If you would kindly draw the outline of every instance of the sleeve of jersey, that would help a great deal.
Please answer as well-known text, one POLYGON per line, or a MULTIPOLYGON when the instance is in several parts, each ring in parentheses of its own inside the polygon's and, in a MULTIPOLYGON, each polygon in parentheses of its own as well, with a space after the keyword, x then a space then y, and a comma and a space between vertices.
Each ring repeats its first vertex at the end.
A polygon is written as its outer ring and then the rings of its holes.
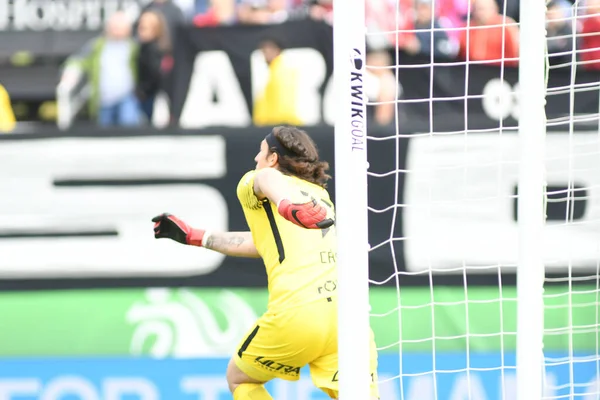
POLYGON ((256 196, 254 192, 254 183, 255 171, 250 171, 244 175, 238 184, 237 189, 237 195, 239 200, 242 207, 247 209, 254 210, 259 209, 262 205, 260 201, 256 196))

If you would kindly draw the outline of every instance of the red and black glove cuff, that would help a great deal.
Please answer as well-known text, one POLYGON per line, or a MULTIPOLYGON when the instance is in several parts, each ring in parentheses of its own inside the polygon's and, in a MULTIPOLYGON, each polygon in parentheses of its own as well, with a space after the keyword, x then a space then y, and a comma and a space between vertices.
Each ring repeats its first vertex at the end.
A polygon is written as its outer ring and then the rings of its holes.
POLYGON ((327 210, 323 207, 314 199, 306 203, 293 203, 287 199, 282 199, 278 205, 278 212, 287 220, 301 227, 311 229, 324 229, 333 225, 333 220, 328 218, 327 217, 327 210))
POLYGON ((155 238, 168 238, 183 244, 198 246, 203 246, 203 241, 205 236, 205 230, 193 228, 183 221, 175 216, 167 213, 165 213, 153 218, 155 238))

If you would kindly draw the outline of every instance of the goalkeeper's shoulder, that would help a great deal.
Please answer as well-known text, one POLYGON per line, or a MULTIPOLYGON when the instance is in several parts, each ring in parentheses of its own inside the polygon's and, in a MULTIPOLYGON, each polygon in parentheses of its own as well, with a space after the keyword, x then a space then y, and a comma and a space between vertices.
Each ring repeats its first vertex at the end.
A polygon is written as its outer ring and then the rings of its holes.
POLYGON ((237 186, 236 193, 242 207, 250 209, 255 209, 260 207, 260 200, 256 197, 254 189, 254 182, 256 175, 256 170, 252 170, 245 173, 240 180, 237 186))
POLYGON ((238 188, 242 187, 246 187, 248 186, 252 187, 256 174, 257 170, 250 170, 245 173, 240 180, 238 184, 238 188))

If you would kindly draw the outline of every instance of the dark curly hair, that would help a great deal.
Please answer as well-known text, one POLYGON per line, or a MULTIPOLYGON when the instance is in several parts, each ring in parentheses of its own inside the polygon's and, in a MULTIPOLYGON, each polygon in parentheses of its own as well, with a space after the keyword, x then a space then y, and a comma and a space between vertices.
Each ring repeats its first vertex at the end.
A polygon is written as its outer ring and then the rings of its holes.
MULTIPOLYGON (((327 189, 327 181, 332 177, 325 172, 330 168, 328 162, 319 160, 319 155, 318 150, 314 142, 306 132, 295 127, 285 126, 280 126, 274 128, 272 133, 285 149, 289 151, 292 155, 284 155, 278 154, 279 170, 285 174, 294 176, 327 189)), ((278 152, 274 146, 269 149, 269 153, 278 152)))

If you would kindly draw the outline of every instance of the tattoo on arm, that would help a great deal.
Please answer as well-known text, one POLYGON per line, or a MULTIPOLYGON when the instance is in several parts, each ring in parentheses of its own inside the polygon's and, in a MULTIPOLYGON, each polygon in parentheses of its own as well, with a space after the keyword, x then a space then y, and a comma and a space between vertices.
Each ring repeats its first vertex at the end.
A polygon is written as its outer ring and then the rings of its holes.
POLYGON ((213 250, 229 256, 248 257, 255 258, 260 257, 252 239, 250 232, 228 232, 224 233, 214 233, 209 236, 204 246, 205 248, 213 250))
POLYGON ((245 239, 244 237, 240 236, 225 237, 221 237, 217 235, 211 235, 206 243, 204 247, 214 250, 224 250, 232 248, 238 248, 244 243, 245 239))

